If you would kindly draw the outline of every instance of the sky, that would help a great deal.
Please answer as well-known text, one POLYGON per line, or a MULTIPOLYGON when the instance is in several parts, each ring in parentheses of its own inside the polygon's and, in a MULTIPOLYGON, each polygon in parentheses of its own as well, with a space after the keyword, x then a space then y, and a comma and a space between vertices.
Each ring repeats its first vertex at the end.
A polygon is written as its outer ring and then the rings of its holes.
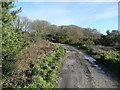
POLYGON ((108 30, 117 30, 118 28, 118 2, 17 2, 14 4, 18 7, 16 8, 22 7, 22 12, 18 15, 22 16, 26 16, 32 20, 38 19, 43 20, 45 20, 51 23, 52 24, 59 25, 57 26, 64 25, 76 25, 81 27, 88 28, 96 29, 100 32, 104 34, 108 30))

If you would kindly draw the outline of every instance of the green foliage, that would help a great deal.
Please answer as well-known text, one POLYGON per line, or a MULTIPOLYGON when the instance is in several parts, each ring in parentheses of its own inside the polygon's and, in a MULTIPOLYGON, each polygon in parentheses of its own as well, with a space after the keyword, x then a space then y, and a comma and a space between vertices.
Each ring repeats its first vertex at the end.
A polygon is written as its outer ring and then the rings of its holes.
POLYGON ((58 45, 54 45, 54 47, 57 49, 50 54, 45 55, 41 56, 41 55, 37 58, 41 58, 36 60, 37 61, 32 62, 33 65, 34 63, 34 67, 30 68, 24 72, 27 74, 25 74, 26 78, 25 79, 24 75, 21 76, 16 78, 15 80, 10 80, 6 82, 4 82, 3 86, 5 86, 15 88, 56 88, 58 83, 58 75, 63 62, 62 56, 65 54, 65 51, 63 47, 58 45))
POLYGON ((22 50, 26 48, 29 44, 27 37, 26 39, 25 37, 22 33, 22 31, 16 32, 12 30, 8 29, 3 31, 3 35, 1 36, 3 36, 2 41, 2 55, 3 63, 2 61, 3 65, 3 69, 2 67, 3 71, 3 75, 8 76, 8 74, 11 75, 14 73, 10 72, 12 70, 16 67, 15 64, 17 59, 16 58, 20 55, 22 50))
MULTIPOLYGON (((91 41, 93 37, 95 40, 97 38, 101 35, 97 32, 98 31, 93 29, 87 28, 82 28, 74 25, 70 25, 68 26, 57 26, 53 28, 50 28, 55 31, 50 33, 49 33, 45 36, 47 40, 49 40, 55 42, 63 43, 70 44, 83 44, 84 39, 89 38, 91 41)), ((48 28, 47 28, 48 30, 50 29, 48 28)))
POLYGON ((95 58, 98 60, 99 60, 99 62, 107 67, 107 69, 111 70, 113 72, 119 76, 120 76, 120 67, 119 69, 120 63, 120 57, 119 53, 118 53, 115 51, 107 50, 109 51, 100 50, 96 48, 90 47, 91 46, 87 47, 83 46, 82 48, 85 50, 95 58))
POLYGON ((84 41, 84 44, 87 45, 95 45, 95 43, 91 40, 87 40, 89 41, 84 41))
POLYGON ((120 57, 119 59, 120 56, 116 54, 114 52, 110 53, 104 53, 99 56, 104 57, 104 59, 100 58, 102 61, 102 63, 104 63, 108 69, 109 69, 115 73, 120 76, 120 67, 119 69, 120 63, 120 57), (119 57, 118 58, 118 56, 119 56, 119 57))
POLYGON ((13 3, 13 2, 0 2, 1 3, 2 3, 2 26, 3 30, 5 27, 6 29, 11 27, 11 21, 15 19, 16 17, 16 15, 19 11, 20 13, 21 8, 15 11, 16 10, 11 11, 11 9, 15 7, 13 3))
POLYGON ((45 56, 44 55, 40 61, 39 59, 35 62, 35 66, 33 70, 32 70, 35 74, 37 76, 34 76, 34 83, 31 84, 26 87, 30 88, 28 87, 37 88, 35 87, 44 88, 56 88, 58 81, 58 74, 61 67, 62 62, 63 64, 63 59, 60 57, 63 56, 65 53, 64 48, 60 46, 57 45, 56 48, 59 49, 50 54, 45 56))
POLYGON ((46 34, 47 32, 48 26, 50 25, 49 22, 42 20, 37 20, 39 19, 35 20, 34 20, 31 25, 31 29, 35 30, 36 32, 37 37, 38 36, 42 36, 46 34))
POLYGON ((97 41, 99 41, 101 45, 110 46, 112 46, 119 50, 120 46, 120 31, 116 30, 114 30, 110 32, 108 31, 107 30, 107 35, 102 35, 100 39, 97 41))
POLYGON ((2 60, 3 68, 2 66, 3 71, 3 75, 6 77, 6 76, 10 76, 13 75, 13 71, 16 67, 17 56, 19 56, 21 51, 27 46, 29 45, 28 39, 23 35, 21 30, 16 30, 18 31, 12 30, 11 23, 16 17, 16 15, 20 10, 20 9, 12 11, 10 10, 15 7, 13 3, 14 2, 1 2, 2 4, 2 60))

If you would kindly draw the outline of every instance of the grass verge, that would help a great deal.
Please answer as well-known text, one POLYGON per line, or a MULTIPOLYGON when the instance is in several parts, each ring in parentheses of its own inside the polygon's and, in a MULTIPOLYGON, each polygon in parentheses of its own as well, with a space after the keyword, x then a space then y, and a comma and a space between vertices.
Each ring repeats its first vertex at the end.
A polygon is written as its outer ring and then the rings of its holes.
MULTIPOLYGON (((98 48, 99 47, 91 46, 93 47, 82 46, 78 46, 78 48, 85 50, 88 54, 95 58, 98 62, 106 68, 111 72, 112 72, 119 77, 120 77, 120 67, 119 69, 120 65, 120 57, 119 53, 113 50, 109 50, 105 51, 103 48, 103 50, 98 48)), ((105 46, 104 48, 106 48, 105 46)))

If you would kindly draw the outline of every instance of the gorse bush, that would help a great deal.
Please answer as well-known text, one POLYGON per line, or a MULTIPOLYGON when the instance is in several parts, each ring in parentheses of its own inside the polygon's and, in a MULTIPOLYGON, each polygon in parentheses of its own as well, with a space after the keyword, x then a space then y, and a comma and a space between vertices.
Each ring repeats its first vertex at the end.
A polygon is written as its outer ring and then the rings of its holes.
POLYGON ((2 60, 3 68, 2 66, 3 72, 3 74, 6 78, 6 76, 10 76, 13 75, 13 70, 18 67, 16 65, 17 58, 20 54, 23 49, 27 46, 29 45, 29 41, 26 37, 25 39, 25 35, 22 34, 22 30, 14 30, 11 26, 11 22, 16 18, 16 14, 21 10, 19 9, 15 11, 11 11, 11 9, 13 9, 15 7, 13 3, 11 2, 0 2, 2 5, 2 15, 3 13, 2 20, 2 60))
POLYGON ((30 63, 30 68, 24 71, 24 75, 18 76, 12 79, 8 79, 7 81, 3 82, 3 86, 5 87, 18 88, 56 88, 58 83, 58 75, 61 67, 63 63, 64 62, 62 57, 65 53, 65 51, 63 47, 58 45, 54 45, 54 46, 56 49, 52 53, 45 55, 39 55, 38 59, 30 63))
POLYGON ((97 41, 99 41, 101 45, 107 46, 111 46, 117 49, 118 51, 120 47, 120 31, 118 30, 112 30, 111 32, 107 31, 107 33, 106 31, 107 35, 102 35, 100 39, 97 41))
POLYGON ((84 44, 87 45, 95 45, 95 43, 91 40, 87 40, 89 41, 84 41, 84 44))
POLYGON ((56 88, 58 83, 58 74, 60 69, 63 62, 63 59, 60 57, 63 56, 65 53, 65 51, 63 47, 56 45, 58 46, 54 46, 58 49, 52 53, 42 57, 39 61, 39 58, 35 63, 34 62, 35 66, 32 70, 32 73, 34 73, 33 79, 33 83, 28 85, 28 86, 25 87, 28 88, 56 88))
POLYGON ((22 31, 16 32, 8 29, 3 31, 2 46, 2 55, 3 63, 2 61, 3 65, 3 69, 2 67, 3 71, 3 75, 7 76, 9 75, 7 74, 12 75, 12 74, 11 70, 15 70, 13 69, 16 67, 18 66, 15 66, 16 61, 17 61, 17 57, 22 54, 22 50, 26 48, 29 44, 29 42, 27 38, 26 39, 22 33, 22 31))

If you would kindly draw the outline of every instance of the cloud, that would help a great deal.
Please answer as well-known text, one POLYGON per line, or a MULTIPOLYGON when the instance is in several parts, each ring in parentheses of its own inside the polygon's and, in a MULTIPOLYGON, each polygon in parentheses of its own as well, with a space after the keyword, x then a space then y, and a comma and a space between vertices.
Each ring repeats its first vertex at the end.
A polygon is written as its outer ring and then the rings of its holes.
POLYGON ((69 15, 74 11, 72 11, 68 9, 66 9, 66 5, 64 6, 63 4, 62 7, 60 7, 56 5, 55 6, 53 5, 54 6, 50 5, 52 7, 48 7, 44 6, 40 8, 36 13, 36 10, 34 14, 33 10, 30 10, 29 13, 26 13, 22 12, 22 15, 25 15, 29 17, 30 19, 35 20, 36 19, 45 20, 52 23, 52 24, 61 25, 65 25, 74 24, 75 22, 75 18, 71 18, 69 15))
POLYGON ((66 25, 75 24, 75 20, 71 18, 61 18, 57 19, 51 20, 53 23, 51 24, 62 25, 66 25))
POLYGON ((103 30, 109 29, 114 28, 112 29, 116 28, 117 24, 116 25, 116 19, 114 19, 114 17, 116 18, 117 16, 117 11, 118 13, 117 7, 117 3, 107 3, 99 2, 96 2, 92 3, 30 3, 23 5, 22 3, 20 4, 24 6, 23 9, 22 15, 28 16, 30 19, 34 20, 36 19, 45 20, 51 23, 51 24, 60 25, 69 25, 74 24, 80 26, 86 27, 90 27, 103 30), (106 24, 106 22, 109 22, 109 23, 106 24), (111 21, 111 24, 110 22, 108 21, 111 21), (115 22, 115 25, 112 24, 114 24, 115 22))
POLYGON ((52 14, 52 16, 59 16, 63 15, 61 16, 67 15, 70 11, 64 8, 57 8, 53 10, 48 13, 52 14))
POLYGON ((104 11, 100 13, 98 13, 94 15, 93 16, 92 18, 95 22, 95 20, 108 19, 115 17, 119 16, 118 15, 118 8, 116 7, 110 7, 104 11))
POLYGON ((67 9, 63 8, 57 8, 51 11, 49 10, 47 11, 43 13, 43 12, 40 14, 38 14, 38 17, 42 17, 41 18, 50 22, 52 22, 52 24, 63 25, 67 25, 76 23, 75 22, 75 18, 71 18, 69 15, 71 14, 71 11, 67 9), (46 16, 46 12, 49 14, 47 15, 46 16))
MULTIPOLYGON (((96 13, 92 12, 93 11, 89 9, 87 12, 91 12, 88 14, 90 15, 86 15, 82 17, 85 18, 81 20, 81 23, 89 23, 99 21, 103 20, 102 21, 106 20, 110 20, 115 17, 118 17, 118 7, 116 6, 110 6, 112 7, 108 7, 104 9, 102 10, 104 11, 100 11, 96 13), (90 10, 91 11, 89 11, 89 10, 90 10)), ((97 10, 96 8, 95 10, 97 10)))

